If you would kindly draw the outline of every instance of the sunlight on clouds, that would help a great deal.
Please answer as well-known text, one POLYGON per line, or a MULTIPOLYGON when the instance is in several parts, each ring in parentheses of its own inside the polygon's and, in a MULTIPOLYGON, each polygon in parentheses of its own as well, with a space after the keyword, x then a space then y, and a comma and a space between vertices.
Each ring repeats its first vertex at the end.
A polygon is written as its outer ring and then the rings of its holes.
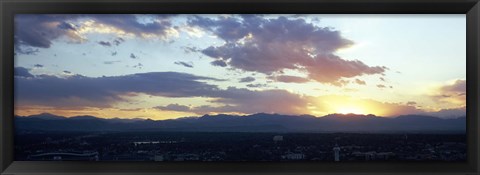
POLYGON ((379 116, 386 116, 384 117, 395 116, 405 114, 411 114, 422 113, 423 111, 413 106, 409 106, 401 103, 396 103, 382 102, 370 99, 357 98, 349 96, 333 95, 329 95, 325 96, 313 97, 311 101, 310 106, 311 111, 319 115, 325 115, 335 113, 344 113, 367 114, 373 114, 379 116))
POLYGON ((164 31, 165 33, 165 35, 160 35, 152 33, 141 33, 140 36, 145 39, 153 39, 158 38, 162 40, 166 40, 173 37, 179 37, 180 35, 180 34, 177 29, 171 28, 169 28, 164 31))
POLYGON ((461 79, 454 79, 456 80, 451 80, 445 83, 438 85, 432 87, 429 94, 434 100, 442 106, 442 108, 449 108, 461 106, 465 106, 466 104, 466 81, 461 79))
MULTIPOLYGON (((247 35, 242 38, 241 38, 237 41, 235 42, 242 45, 246 44, 246 42, 251 41, 254 37, 252 33, 248 33, 247 35)), ((256 46, 255 43, 254 45, 256 46)))
POLYGON ((180 29, 181 31, 186 33, 187 34, 192 37, 199 38, 203 37, 205 35, 205 31, 204 31, 201 29, 197 27, 193 27, 187 25, 180 27, 180 29))
MULTIPOLYGON (((79 24, 82 26, 77 29, 78 33, 83 35, 86 34, 92 33, 113 34, 123 37, 128 37, 130 38, 135 37, 136 33, 129 32, 113 26, 104 24, 97 22, 94 20, 87 20, 79 24)), ((165 30, 165 34, 161 34, 151 33, 140 32, 138 35, 143 38, 146 39, 151 39, 158 38, 162 40, 167 40, 168 38, 175 37, 179 37, 180 34, 179 31, 172 27, 170 27, 165 30)))
POLYGON ((78 31, 80 34, 95 33, 111 34, 111 33, 115 34, 119 36, 125 36, 132 37, 135 35, 133 34, 129 34, 122 30, 118 29, 114 27, 99 23, 98 23, 93 20, 87 20, 82 23, 81 24, 79 29, 78 27, 78 31))
POLYGON ((366 114, 366 112, 362 109, 358 107, 354 106, 343 106, 336 109, 337 113, 344 114, 366 114))
MULTIPOLYGON (((74 30, 66 30, 64 35, 63 38, 67 39, 68 42, 73 43, 82 43, 86 41, 87 41, 87 37, 83 36, 81 32, 74 30)), ((42 25, 46 28, 50 28, 50 29, 54 28, 58 28, 58 27, 63 25, 61 22, 55 21, 51 22, 47 22, 40 25, 42 25)), ((70 23, 66 23, 64 25, 72 25, 72 26, 74 25, 70 23)))
POLYGON ((335 113, 340 113, 344 114, 348 113, 363 114, 370 114, 370 113, 379 115, 380 114, 374 113, 377 111, 373 111, 367 108, 367 103, 361 101, 361 100, 350 98, 352 97, 344 96, 322 96, 320 97, 316 97, 316 100, 312 102, 313 107, 313 111, 315 111, 319 114, 321 115, 325 115, 335 113))

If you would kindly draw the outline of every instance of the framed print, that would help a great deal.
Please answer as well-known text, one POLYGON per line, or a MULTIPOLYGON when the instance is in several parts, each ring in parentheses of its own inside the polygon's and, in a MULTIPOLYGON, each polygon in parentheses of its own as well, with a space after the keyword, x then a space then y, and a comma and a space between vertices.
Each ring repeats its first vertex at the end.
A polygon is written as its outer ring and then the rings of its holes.
POLYGON ((338 1, 135 1, 21 1, 1 1, 2 50, 1 93, 2 104, 1 159, 1 174, 163 174, 242 173, 257 174, 308 173, 323 174, 410 174, 421 173, 478 174, 478 81, 478 15, 478 1, 390 1, 386 2, 338 1))

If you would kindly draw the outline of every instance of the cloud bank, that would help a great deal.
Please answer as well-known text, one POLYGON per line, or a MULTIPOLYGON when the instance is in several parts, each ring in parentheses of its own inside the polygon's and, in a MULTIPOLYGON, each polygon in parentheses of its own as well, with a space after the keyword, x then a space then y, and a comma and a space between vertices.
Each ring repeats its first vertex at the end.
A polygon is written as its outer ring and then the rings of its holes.
POLYGON ((242 15, 239 17, 220 17, 216 19, 199 16, 192 17, 188 20, 189 25, 199 27, 214 34, 225 41, 225 44, 220 46, 211 46, 201 50, 202 53, 214 59, 211 64, 224 67, 229 66, 246 71, 250 71, 262 73, 269 75, 280 72, 286 69, 300 70, 306 73, 310 79, 323 83, 335 83, 342 79, 365 75, 382 74, 388 69, 383 66, 369 66, 358 60, 345 60, 336 55, 335 51, 352 46, 353 42, 341 36, 340 32, 327 27, 319 27, 307 22, 303 19, 290 19, 285 17, 269 18, 263 18, 257 15, 242 15))

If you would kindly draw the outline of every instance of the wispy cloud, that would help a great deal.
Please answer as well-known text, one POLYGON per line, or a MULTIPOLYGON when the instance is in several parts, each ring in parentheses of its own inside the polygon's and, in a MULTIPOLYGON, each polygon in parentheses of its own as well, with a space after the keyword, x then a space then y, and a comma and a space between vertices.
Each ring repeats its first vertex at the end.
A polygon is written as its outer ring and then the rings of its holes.
POLYGON ((168 111, 190 111, 190 107, 185 105, 174 104, 170 104, 166 106, 159 106, 153 107, 156 109, 168 111))
POLYGON ((117 63, 118 63, 122 62, 120 60, 117 60, 113 61, 105 61, 102 63, 109 65, 117 63))
POLYGON ((193 63, 189 63, 181 61, 177 61, 175 62, 174 63, 174 64, 179 65, 190 68, 193 68, 193 63))
POLYGON ((242 78, 238 81, 241 83, 247 83, 255 81, 255 78, 253 77, 246 77, 242 78))
POLYGON ((295 76, 285 75, 282 75, 278 76, 270 76, 269 78, 278 82, 291 83, 305 83, 311 81, 308 78, 295 76))
POLYGON ((106 47, 111 47, 112 45, 110 42, 106 41, 99 41, 98 44, 99 44, 106 47))

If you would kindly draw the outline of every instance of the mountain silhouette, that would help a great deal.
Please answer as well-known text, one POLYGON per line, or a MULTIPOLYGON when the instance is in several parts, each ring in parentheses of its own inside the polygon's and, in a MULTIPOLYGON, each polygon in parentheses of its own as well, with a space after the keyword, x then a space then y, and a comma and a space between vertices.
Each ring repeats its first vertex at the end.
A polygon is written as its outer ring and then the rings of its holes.
POLYGON ((60 131, 179 131, 202 132, 361 132, 384 133, 407 132, 423 133, 452 132, 466 132, 466 117, 461 117, 454 119, 443 119, 431 116, 413 115, 406 115, 390 118, 372 115, 344 114, 332 114, 321 117, 317 117, 309 115, 287 115, 260 113, 242 116, 221 114, 217 115, 206 115, 199 117, 188 117, 176 119, 161 120, 123 119, 116 118, 112 119, 105 119, 92 116, 77 116, 68 118, 45 113, 43 114, 28 116, 16 116, 15 123, 16 130, 60 131))
POLYGON ((42 114, 32 115, 28 117, 35 118, 49 120, 65 119, 65 117, 52 114, 48 113, 40 113, 42 114))

